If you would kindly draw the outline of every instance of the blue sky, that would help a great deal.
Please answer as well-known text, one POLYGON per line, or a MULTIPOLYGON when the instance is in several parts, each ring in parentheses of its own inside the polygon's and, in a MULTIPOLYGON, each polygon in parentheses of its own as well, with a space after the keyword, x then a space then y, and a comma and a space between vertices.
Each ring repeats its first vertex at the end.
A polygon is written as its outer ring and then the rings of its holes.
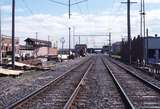
MULTIPOLYGON (((66 6, 61 5, 54 3, 50 2, 49 0, 16 0, 16 6, 18 10, 18 8, 21 9, 25 9, 25 5, 26 3, 35 13, 43 13, 55 15, 60 15, 66 13, 68 11, 68 7, 66 6), (25 1, 25 3, 24 5, 24 2, 22 1, 25 1)), ((89 0, 88 2, 80 3, 82 4, 72 6, 72 11, 80 11, 79 6, 83 12, 84 13, 86 14, 88 10, 87 9, 87 5, 88 5, 90 12, 91 10, 93 14, 94 13, 104 10, 106 10, 112 8, 113 2, 112 0, 106 2, 106 0, 89 0)), ((13 0, 1 0, 3 5, 5 4, 6 5, 11 5, 11 1, 13 0)), ((58 1, 63 3, 68 4, 68 0, 58 0, 58 1)), ((71 3, 74 3, 78 1, 79 0, 71 0, 71 3)), ((23 13, 19 13, 20 16, 20 14, 22 15, 26 15, 23 13)))
MULTIPOLYGON (((66 13, 67 10, 68 12, 68 7, 64 6, 54 3, 53 3, 48 0, 16 0, 16 6, 18 10, 18 8, 23 9, 25 9, 25 5, 26 3, 34 12, 39 13, 48 13, 54 15, 60 15, 66 13), (25 1, 25 4, 24 3, 25 1)), ((112 10, 113 7, 115 3, 122 5, 119 3, 126 0, 122 0, 120 1, 118 0, 88 0, 88 2, 85 2, 78 5, 72 6, 72 11, 81 11, 77 8, 80 7, 84 14, 85 13, 87 12, 87 4, 89 9, 92 13, 94 13, 106 10, 106 11, 111 10, 112 10)), ((160 8, 158 2, 157 4, 153 3, 155 4, 147 4, 146 6, 148 11, 149 10, 158 9, 160 8)), ((11 5, 11 1, 13 0, 1 0, 2 2, 2 4, 9 5, 11 5)), ((63 3, 68 4, 68 0, 58 0, 58 1, 63 3)), ((133 9, 136 9, 134 8, 133 7, 137 7, 138 6, 139 8, 139 3, 136 3, 138 4, 134 4, 137 6, 132 6, 132 10, 133 9)), ((76 2, 81 0, 71 0, 71 3, 75 3, 76 2)), ((135 1, 139 2, 141 0, 132 0, 135 1)), ((121 5, 123 6, 121 7, 127 7, 125 6, 121 5)), ((23 15, 23 13, 20 14, 23 15)))
MULTIPOLYGON (((112 38, 113 42, 121 40, 122 36, 126 36, 126 5, 119 3, 126 0, 89 0, 85 2, 78 5, 72 6, 71 10, 72 14, 70 22, 68 19, 68 7, 53 3, 48 0, 16 0, 16 34, 20 39, 23 44, 24 37, 35 37, 35 32, 39 32, 39 38, 45 40, 46 36, 50 35, 53 42, 58 41, 62 37, 64 37, 66 41, 66 45, 67 47, 68 35, 68 31, 67 29, 69 25, 76 28, 76 34, 108 34, 108 32, 112 32, 112 38), (27 7, 29 7, 29 11, 27 7)), ((160 28, 160 15, 158 15, 160 12, 160 0, 146 0, 146 25, 149 29, 151 35, 160 34, 159 30, 160 28)), ((12 0, 1 0, 3 17, 2 20, 2 33, 7 35, 11 35, 11 4, 12 0)), ((132 37, 139 35, 139 1, 141 0, 132 0, 138 2, 138 3, 131 6, 132 12, 131 16, 132 28, 132 37)), ((93 37, 86 38, 81 38, 82 43, 89 43, 89 46, 97 46, 99 47, 105 44, 108 44, 106 37, 97 38, 93 37)), ((68 0, 58 0, 59 2, 68 3, 68 0)), ((71 0, 71 4, 77 2, 80 0, 71 0)), ((76 39, 75 44, 77 41, 77 37, 76 39)), ((73 28, 72 31, 73 33, 73 28)))

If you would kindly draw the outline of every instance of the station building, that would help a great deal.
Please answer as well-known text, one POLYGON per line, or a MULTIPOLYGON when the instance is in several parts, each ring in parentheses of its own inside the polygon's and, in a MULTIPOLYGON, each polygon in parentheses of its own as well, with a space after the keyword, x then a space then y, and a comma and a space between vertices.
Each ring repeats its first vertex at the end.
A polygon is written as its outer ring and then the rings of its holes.
POLYGON ((26 44, 21 46, 20 51, 20 55, 23 57, 42 57, 53 56, 57 56, 58 54, 58 49, 54 47, 52 47, 52 45, 51 41, 39 40, 40 39, 28 38, 26 39, 25 40, 26 44))

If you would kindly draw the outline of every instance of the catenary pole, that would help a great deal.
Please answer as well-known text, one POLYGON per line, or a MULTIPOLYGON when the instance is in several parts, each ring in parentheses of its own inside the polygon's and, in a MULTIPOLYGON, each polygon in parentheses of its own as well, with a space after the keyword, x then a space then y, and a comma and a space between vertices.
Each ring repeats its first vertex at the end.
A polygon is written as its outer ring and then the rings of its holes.
POLYGON ((147 62, 146 63, 148 64, 148 45, 149 41, 148 43, 149 31, 147 27, 146 32, 146 36, 147 40, 146 45, 147 45, 146 50, 146 60, 147 62))
POLYGON ((130 0, 128 0, 127 3, 127 22, 128 28, 127 26, 128 30, 128 43, 129 47, 128 45, 129 49, 129 62, 131 65, 131 60, 132 62, 131 57, 131 29, 130 16, 130 0))
POLYGON ((109 55, 111 58, 111 33, 109 31, 109 55))
POLYGON ((142 0, 140 2, 140 37, 142 37, 142 33, 143 29, 142 31, 143 19, 143 15, 142 17, 143 9, 142 11, 143 4, 142 0))
POLYGON ((12 0, 12 69, 15 69, 15 0, 12 0))
POLYGON ((128 2, 120 2, 123 3, 127 3, 127 29, 128 43, 128 52, 129 62, 131 65, 132 61, 131 58, 132 60, 131 53, 131 26, 130 13, 130 7, 131 3, 138 3, 136 2, 132 2, 129 0, 126 1, 128 2))
MULTIPOLYGON (((57 1, 53 0, 48 0, 51 2, 59 4, 64 6, 68 6, 68 8, 69 14, 68 12, 69 16, 69 21, 71 17, 71 6, 72 6, 82 3, 86 1, 89 1, 87 0, 83 0, 73 3, 71 3, 71 0, 68 0, 69 3, 67 4, 57 1)), ((70 57, 71 43, 70 44, 71 40, 71 27, 69 26, 68 30, 69 28, 69 57, 70 57)))

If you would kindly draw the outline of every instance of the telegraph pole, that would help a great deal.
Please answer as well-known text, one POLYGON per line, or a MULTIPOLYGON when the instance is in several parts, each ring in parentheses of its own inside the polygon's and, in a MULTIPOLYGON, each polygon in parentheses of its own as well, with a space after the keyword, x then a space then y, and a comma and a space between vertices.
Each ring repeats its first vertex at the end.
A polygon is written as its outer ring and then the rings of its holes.
POLYGON ((145 1, 143 0, 143 13, 142 11, 143 19, 143 28, 144 38, 145 36, 146 31, 145 24, 145 1))
POLYGON ((140 5, 140 35, 142 38, 142 33, 143 29, 142 31, 143 26, 142 28, 143 22, 142 24, 143 20, 142 14, 143 10, 142 11, 143 4, 142 0, 141 0, 140 5))
POLYGON ((131 57, 131 29, 130 16, 130 0, 128 0, 127 5, 127 17, 128 31, 128 43, 129 47, 128 45, 129 49, 129 62, 131 65, 131 60, 132 62, 131 57))
POLYGON ((140 34, 142 38, 143 36, 144 42, 143 40, 144 52, 144 60, 147 61, 147 56, 146 51, 147 53, 146 49, 147 50, 145 46, 146 44, 145 38, 147 31, 146 33, 145 20, 145 1, 143 0, 141 0, 141 5, 140 9, 141 7, 140 14, 141 19, 140 23, 140 27, 141 25, 140 30, 140 34))
POLYGON ((145 1, 143 0, 141 0, 141 4, 140 2, 141 6, 140 9, 141 7, 140 12, 140 33, 141 37, 145 37, 146 32, 145 25, 145 1))
POLYGON ((15 0, 12 0, 12 69, 15 69, 15 0))
POLYGON ((129 54, 128 52, 129 56, 128 54, 129 58, 129 61, 130 65, 132 61, 131 58, 131 27, 130 14, 130 7, 131 3, 138 3, 136 2, 132 2, 129 0, 127 0, 127 2, 122 2, 120 3, 125 3, 126 4, 127 3, 127 28, 128 42, 128 50, 129 54))

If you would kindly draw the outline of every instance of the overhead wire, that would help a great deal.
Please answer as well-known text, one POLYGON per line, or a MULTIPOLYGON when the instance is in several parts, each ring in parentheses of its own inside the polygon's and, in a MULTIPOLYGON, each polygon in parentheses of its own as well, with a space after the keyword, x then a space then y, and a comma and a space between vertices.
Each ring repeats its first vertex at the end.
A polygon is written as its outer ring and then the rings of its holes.
POLYGON ((70 4, 73 5, 74 5, 82 3, 86 1, 89 1, 87 0, 83 0, 81 1, 70 4))
MULTIPOLYGON (((119 1, 114 0, 113 2, 112 9, 115 9, 113 10, 112 10, 110 15, 112 16, 116 16, 116 18, 114 20, 113 18, 111 22, 110 20, 110 25, 112 25, 111 27, 111 31, 113 31, 113 30, 114 26, 113 28, 114 25, 117 21, 121 15, 121 10, 122 8, 120 3, 119 3, 118 7, 116 3, 116 2, 120 2, 119 1), (112 13, 113 13, 113 14, 112 15, 112 13), (111 24, 111 23, 112 23, 113 24, 111 24)), ((113 33, 115 32, 111 32, 113 33)))
MULTIPOLYGON (((33 15, 35 15, 35 13, 33 11, 25 1, 26 0, 22 0, 23 3, 26 9, 33 15)), ((41 27, 49 32, 49 30, 41 23, 43 22, 38 23, 42 26, 41 27)))
MULTIPOLYGON (((22 0, 23 3, 26 9, 33 15, 35 15, 34 11, 33 11, 25 1, 26 0, 22 0)), ((45 29, 49 34, 50 32, 47 27, 42 24, 42 22, 39 23, 40 25, 43 29, 45 29)), ((68 28, 67 22, 68 24, 67 20, 63 20, 66 22, 64 23, 60 22, 62 23, 58 23, 61 24, 66 27, 68 28)), ((53 1, 54 0, 52 0, 52 1, 53 1)))
MULTIPOLYGON (((84 19, 86 16, 83 12, 81 8, 79 5, 77 5, 78 10, 79 9, 80 13, 82 16, 85 16, 83 17, 84 19)), ((87 12, 88 15, 90 15, 89 6, 88 6, 88 2, 87 1, 85 6, 86 6, 87 12)), ((93 19, 90 19, 90 17, 89 16, 87 16, 87 19, 88 21, 93 21, 93 19)), ((96 22, 94 22, 94 26, 96 26, 96 22)), ((91 24, 92 25, 93 23, 92 22, 90 22, 91 24)), ((88 40, 88 37, 87 37, 87 40, 88 40)), ((95 31, 95 30, 92 30, 95 31)), ((94 40, 94 37, 93 40, 94 40)), ((86 11, 85 12, 86 12, 86 11)), ((92 26, 91 26, 92 27, 92 26)), ((94 28, 95 29, 95 28, 94 28)), ((88 41, 87 42, 88 42, 88 41)))
POLYGON ((52 0, 47 0, 53 3, 59 4, 60 5, 67 6, 69 5, 58 1, 52 0))
MULTIPOLYGON (((48 2, 50 2, 54 3, 68 7, 68 4, 66 3, 61 2, 53 0, 48 0, 48 2)), ((69 19, 65 19, 64 22, 66 23, 58 23, 61 24, 67 28, 69 27, 68 24, 69 20, 68 22, 69 19)), ((67 13, 68 13, 68 12, 67 11, 67 13)), ((65 14, 64 13, 64 15, 65 15, 65 14)))

